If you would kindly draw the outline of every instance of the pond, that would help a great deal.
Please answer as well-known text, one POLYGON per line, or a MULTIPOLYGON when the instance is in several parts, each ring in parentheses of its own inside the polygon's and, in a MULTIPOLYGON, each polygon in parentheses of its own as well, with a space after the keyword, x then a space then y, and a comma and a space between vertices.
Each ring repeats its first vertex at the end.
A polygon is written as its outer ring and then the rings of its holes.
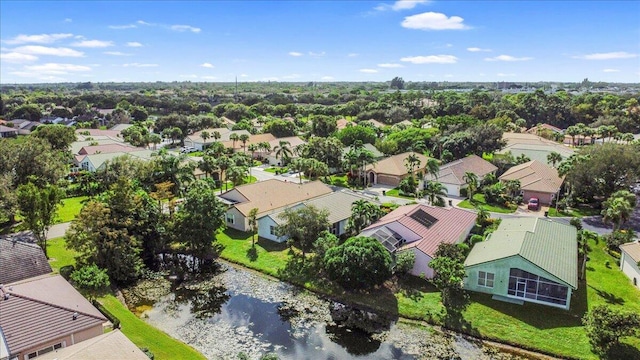
POLYGON ((209 359, 238 359, 241 353, 252 359, 258 359, 266 354, 275 354, 281 359, 491 359, 499 358, 512 359, 511 355, 496 353, 495 348, 489 351, 480 344, 468 341, 460 336, 444 334, 435 330, 398 322, 393 318, 355 309, 327 300, 288 284, 272 280, 250 271, 223 264, 217 272, 203 281, 176 282, 162 277, 140 282, 137 286, 122 291, 131 309, 148 322, 172 336, 192 346, 209 359))

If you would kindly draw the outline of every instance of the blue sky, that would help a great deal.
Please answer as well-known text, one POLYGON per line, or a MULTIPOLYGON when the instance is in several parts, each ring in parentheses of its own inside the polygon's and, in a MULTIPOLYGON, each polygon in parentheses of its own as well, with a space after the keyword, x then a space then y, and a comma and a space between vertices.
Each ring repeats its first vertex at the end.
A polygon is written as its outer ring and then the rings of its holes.
POLYGON ((198 2, 144 1, 44 1, 38 2, 3 0, 0 4, 0 83, 140 81, 233 81, 237 75, 239 81, 387 81, 398 75, 409 81, 565 81, 578 82, 587 77, 593 81, 640 82, 640 1, 634 1, 345 1, 202 1, 198 2))

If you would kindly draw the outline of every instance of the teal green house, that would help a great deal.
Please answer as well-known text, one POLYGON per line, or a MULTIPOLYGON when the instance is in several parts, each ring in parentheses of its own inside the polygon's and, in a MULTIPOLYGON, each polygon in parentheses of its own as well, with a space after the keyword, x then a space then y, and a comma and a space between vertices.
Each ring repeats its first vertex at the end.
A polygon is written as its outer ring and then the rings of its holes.
POLYGON ((464 289, 493 295, 493 299, 522 304, 526 301, 565 309, 569 310, 572 291, 576 290, 578 285, 578 263, 577 230, 572 226, 559 223, 546 218, 509 218, 503 219, 497 230, 489 235, 486 240, 475 244, 465 261, 466 276, 464 282, 464 289))

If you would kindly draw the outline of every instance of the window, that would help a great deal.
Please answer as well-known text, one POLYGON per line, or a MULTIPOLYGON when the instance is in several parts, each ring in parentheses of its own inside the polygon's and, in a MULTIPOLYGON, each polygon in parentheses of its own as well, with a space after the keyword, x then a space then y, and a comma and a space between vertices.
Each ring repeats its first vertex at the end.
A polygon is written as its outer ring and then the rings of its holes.
POLYGON ((275 236, 276 234, 276 227, 274 226, 270 226, 270 234, 275 236))
POLYGON ((482 271, 479 271, 478 278, 478 285, 486 287, 493 288, 494 284, 494 275, 495 274, 482 271))
POLYGON ((519 269, 511 268, 510 273, 508 295, 514 296, 520 298, 529 299, 541 302, 566 306, 568 291, 568 287, 553 281, 519 269))
POLYGON ((234 214, 227 214, 226 217, 226 222, 230 224, 234 224, 234 214))
POLYGON ((24 356, 25 360, 27 360, 32 359, 50 352, 61 348, 65 346, 64 342, 62 342, 44 348, 39 350, 35 352, 30 353, 24 356))

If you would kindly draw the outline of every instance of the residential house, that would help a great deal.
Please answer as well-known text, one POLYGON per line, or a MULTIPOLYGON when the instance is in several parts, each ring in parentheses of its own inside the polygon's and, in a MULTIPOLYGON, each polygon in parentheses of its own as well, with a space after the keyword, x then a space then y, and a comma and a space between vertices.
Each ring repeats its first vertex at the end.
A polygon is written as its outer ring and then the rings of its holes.
MULTIPOLYGON (((359 200, 365 200, 371 202, 371 199, 365 197, 351 192, 341 191, 337 191, 322 196, 316 197, 288 207, 287 208, 297 208, 313 206, 321 210, 326 210, 328 213, 328 220, 330 224, 329 231, 335 235, 340 236, 346 233, 346 228, 348 220, 351 216, 351 208, 353 203, 359 200)), ((258 220, 258 236, 274 241, 279 242, 285 241, 287 237, 277 237, 275 228, 279 225, 284 224, 284 220, 279 216, 286 210, 284 209, 264 216, 258 220)))
POLYGON ((336 126, 337 130, 341 130, 345 128, 351 124, 353 124, 353 123, 344 118, 341 118, 336 121, 336 126))
POLYGON ((121 138, 121 130, 113 130, 93 129, 77 129, 76 132, 77 135, 81 135, 95 137, 100 136, 114 138, 121 138))
POLYGON ((225 220, 227 227, 242 231, 249 231, 248 219, 249 213, 253 208, 257 208, 258 212, 257 219, 289 206, 320 196, 328 194, 332 192, 331 188, 319 181, 307 182, 302 184, 298 184, 294 182, 285 182, 274 179, 263 181, 251 184, 240 185, 220 195, 221 200, 230 205, 225 216, 225 220))
POLYGON ((5 138, 16 137, 18 134, 18 130, 14 128, 5 126, 4 125, 0 125, 0 138, 5 138))
POLYGON ((9 359, 30 359, 49 352, 84 341, 103 334, 105 326, 109 324, 107 319, 64 279, 58 275, 44 275, 3 285, 0 291, 0 328, 9 359))
POLYGON ((385 124, 378 121, 374 119, 368 119, 370 120, 365 120, 358 123, 360 125, 366 125, 362 123, 368 123, 372 125, 373 127, 378 128, 382 128, 387 126, 389 126, 385 124))
MULTIPOLYGON (((395 187, 399 185, 402 179, 409 175, 406 159, 411 155, 415 155, 419 161, 419 165, 414 169, 414 173, 423 173, 427 165, 428 157, 418 153, 412 152, 406 152, 404 153, 395 155, 381 160, 373 164, 367 165, 365 169, 366 173, 366 177, 369 184, 380 184, 395 187)), ((423 176, 419 176, 420 180, 423 176)))
POLYGON ((26 120, 24 119, 15 119, 8 121, 8 122, 13 124, 13 128, 17 130, 18 131, 18 135, 27 135, 34 131, 36 127, 41 125, 41 123, 39 122, 26 120))
POLYGON ((542 132, 549 132, 557 134, 561 134, 564 133, 564 130, 557 127, 549 124, 548 123, 544 123, 532 127, 526 131, 526 132, 530 134, 534 134, 540 136, 542 132))
POLYGON ((445 188, 449 196, 461 196, 460 190, 466 187, 465 175, 468 171, 478 176, 478 182, 482 181, 486 175, 496 172, 497 168, 496 166, 476 155, 471 155, 464 158, 440 166, 437 176, 427 173, 424 179, 426 181, 436 181, 442 183, 445 188))
POLYGON ((381 242, 391 253, 407 251, 413 251, 416 259, 411 274, 418 276, 424 275, 427 279, 434 277, 434 271, 429 267, 429 263, 435 258, 435 252, 441 243, 455 244, 463 242, 467 238, 477 219, 477 214, 468 210, 452 207, 447 208, 430 206, 419 204, 402 206, 386 215, 362 231, 360 235, 374 238, 381 242))
POLYGON ((52 270, 41 248, 35 244, 36 240, 32 232, 27 231, 0 236, 0 284, 7 284, 42 275, 51 273, 52 270))
POLYGON ((565 177, 559 177, 556 170, 537 160, 533 160, 528 162, 518 165, 512 167, 499 177, 499 180, 503 182, 511 180, 519 180, 523 199, 526 203, 533 197, 538 198, 540 203, 544 205, 550 205, 559 193, 565 177))
POLYGON ((79 359, 86 360, 120 359, 135 360, 149 360, 149 357, 143 352, 123 334, 120 330, 117 329, 109 332, 67 347, 57 349, 43 355, 38 356, 37 360, 77 360, 79 359))
POLYGON ((144 150, 144 149, 136 147, 123 143, 107 143, 109 144, 94 145, 84 146, 79 150, 77 152, 78 155, 90 155, 103 153, 105 154, 110 153, 123 152, 123 153, 139 151, 144 150))
POLYGON ((464 280, 464 286, 466 290, 492 294, 494 299, 520 304, 528 302, 569 309, 572 291, 578 288, 578 264, 577 231, 575 227, 552 221, 546 218, 522 217, 503 219, 497 230, 489 235, 485 241, 476 243, 465 261, 466 276, 464 280))
POLYGON ((185 137, 184 141, 184 145, 188 147, 193 147, 200 151, 206 149, 206 147, 215 142, 224 142, 231 141, 229 137, 233 134, 237 134, 239 136, 244 134, 251 135, 248 131, 244 130, 238 130, 234 131, 227 128, 208 128, 193 133, 185 137), (210 136, 206 140, 201 137, 203 132, 207 132, 210 136), (216 139, 212 136, 216 132, 220 134, 220 138, 216 139))
MULTIPOLYGON (((240 151, 244 151, 248 152, 249 145, 253 144, 257 145, 257 144, 266 142, 271 144, 272 142, 276 140, 275 136, 269 133, 264 134, 250 135, 246 143, 244 144, 240 141, 235 141, 229 140, 221 142, 227 149, 231 149, 236 152, 240 151)), ((257 156, 261 155, 263 156, 267 153, 261 152, 257 152, 253 155, 257 157, 257 156)), ((275 145, 271 145, 272 147, 275 145)))
POLYGON ((509 152, 516 158, 523 155, 532 160, 537 160, 546 164, 548 155, 554 152, 559 153, 564 160, 575 153, 571 148, 550 140, 541 137, 534 134, 526 133, 503 133, 503 139, 507 143, 505 147, 498 152, 500 155, 509 152))
POLYGON ((620 245, 621 254, 620 265, 620 269, 626 276, 630 278, 633 284, 636 288, 640 289, 640 244, 637 239, 636 241, 620 245))
MULTIPOLYGON (((378 150, 375 146, 369 143, 365 143, 367 144, 363 144, 363 148, 371 152, 376 160, 384 157, 384 154, 378 150)), ((342 151, 343 155, 352 149, 352 147, 344 147, 342 151)))
POLYGON ((278 166, 283 165, 283 161, 281 157, 277 157, 276 154, 281 141, 284 141, 288 143, 287 147, 291 150, 290 160, 297 158, 298 156, 297 152, 295 151, 297 147, 306 144, 306 141, 297 136, 290 136, 292 137, 276 138, 268 140, 271 150, 268 154, 262 154, 262 157, 267 160, 270 165, 276 165, 278 166))
POLYGON ((145 161, 150 160, 155 152, 151 150, 138 149, 138 151, 102 153, 97 153, 85 155, 76 155, 74 158, 74 166, 71 171, 78 171, 83 170, 93 172, 100 170, 105 167, 105 163, 112 161, 117 157, 126 156, 145 161))

